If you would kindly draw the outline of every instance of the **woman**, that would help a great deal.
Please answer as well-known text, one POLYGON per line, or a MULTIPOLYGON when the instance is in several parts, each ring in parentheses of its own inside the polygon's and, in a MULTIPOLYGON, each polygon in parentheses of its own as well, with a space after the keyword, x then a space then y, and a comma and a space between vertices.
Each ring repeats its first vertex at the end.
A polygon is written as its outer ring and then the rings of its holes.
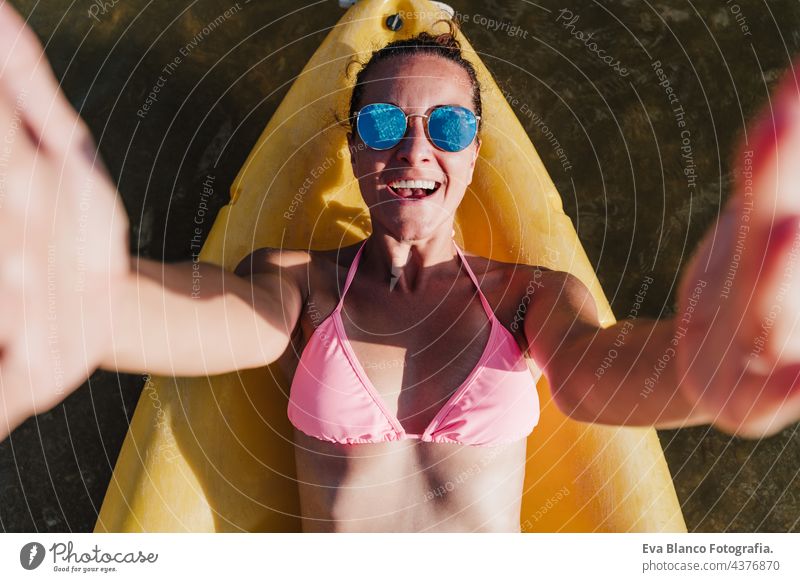
MULTIPOLYGON (((626 322, 602 330, 590 294, 578 280, 565 273, 465 256, 452 240, 454 214, 470 182, 480 147, 480 86, 451 35, 423 36, 378 50, 358 76, 351 103, 350 160, 372 220, 372 235, 360 244, 330 252, 260 248, 239 264, 235 278, 211 264, 165 264, 139 259, 130 271, 98 261, 82 291, 61 286, 56 309, 98 296, 108 307, 88 323, 83 343, 74 348, 89 372, 94 367, 172 375, 214 374, 279 362, 293 379, 289 415, 294 427, 304 531, 518 531, 526 438, 538 418, 535 379, 546 374, 557 406, 578 421, 668 427, 711 423, 728 432, 750 436, 770 435, 800 417, 796 387, 798 334, 779 323, 773 326, 757 359, 750 348, 754 332, 780 296, 785 316, 798 314, 796 278, 784 281, 788 267, 799 266, 792 242, 797 235, 797 203, 783 184, 768 181, 781 158, 768 140, 769 127, 761 127, 759 196, 768 202, 748 214, 751 237, 734 286, 725 281, 743 211, 743 192, 731 199, 717 229, 711 231, 683 276, 676 319, 626 322), (642 397, 645 378, 668 348, 675 352, 654 390, 642 397), (593 373, 612 346, 617 352, 615 364, 598 380, 593 373), (621 326, 626 325, 626 344, 615 345, 621 326), (525 325, 511 325, 522 305, 525 325), (538 282, 534 296, 525 295, 533 278, 538 282)), ((81 370, 59 368, 61 392, 57 391, 49 345, 14 343, 5 333, 9 348, 2 378, 8 426, 52 405, 77 383, 81 370), (37 392, 6 389, 23 378, 17 367, 34 361, 39 382, 24 381, 37 392)), ((101 181, 93 234, 118 234, 109 184, 101 181)), ((70 163, 87 165, 39 124, 34 110, 31 134, 70 163)), ((59 100, 62 129, 75 122, 49 78, 39 78, 39 93, 59 100)), ((53 263, 54 279, 71 277, 77 260, 64 250, 64 263, 53 263)), ((783 107, 793 115, 797 110, 797 91, 784 94, 783 107)), ((29 306, 6 279, 4 285, 15 305, 29 306)), ((58 249, 69 249, 70 225, 58 216, 65 233, 58 249)), ((5 6, 2 15, 7 27, 11 19, 5 6)), ((31 56, 39 54, 29 38, 31 56)))

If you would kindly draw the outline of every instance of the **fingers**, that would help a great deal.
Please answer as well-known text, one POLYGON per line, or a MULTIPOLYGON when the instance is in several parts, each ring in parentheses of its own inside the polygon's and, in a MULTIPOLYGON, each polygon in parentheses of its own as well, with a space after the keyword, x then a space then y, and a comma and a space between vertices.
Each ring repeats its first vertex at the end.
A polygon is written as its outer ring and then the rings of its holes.
POLYGON ((780 219, 769 231, 763 254, 757 254, 756 259, 762 261, 760 271, 755 279, 758 288, 749 310, 758 317, 752 321, 750 331, 747 336, 748 352, 746 365, 748 372, 765 376, 779 367, 800 363, 800 217, 788 216, 780 219))
POLYGON ((84 381, 107 350, 109 331, 108 302, 119 302, 121 282, 128 266, 128 216, 110 178, 95 169, 99 159, 87 128, 68 103, 50 69, 38 40, 7 2, 0 4, 0 436, 32 414, 49 409, 84 381))
POLYGON ((763 438, 775 435, 800 418, 800 365, 795 364, 772 369, 767 377, 747 372, 742 380, 743 387, 734 387, 734 393, 742 389, 749 397, 734 402, 720 413, 714 424, 725 432, 746 438, 763 438))
POLYGON ((743 165, 745 170, 738 178, 737 194, 753 199, 753 218, 756 223, 771 224, 781 217, 794 214, 800 216, 800 164, 797 159, 800 154, 800 59, 787 73, 771 96, 769 102, 755 124, 747 143, 743 144, 739 162, 743 165))
POLYGON ((10 360, 6 349, 0 346, 0 443, 4 440, 11 432, 31 415, 32 408, 23 401, 15 387, 19 384, 15 380, 16 374, 11 372, 10 360))
POLYGON ((748 372, 766 374, 777 367, 800 361, 800 280, 800 60, 797 65, 784 77, 750 135, 750 150, 746 143, 742 152, 745 171, 740 175, 737 190, 737 220, 747 227, 745 270, 755 288, 752 302, 745 308, 752 316, 746 337, 748 352, 748 372))
POLYGON ((66 155, 75 150, 74 144, 83 144, 90 135, 86 127, 63 94, 44 54, 42 46, 37 37, 7 0, 0 4, 0 82, 0 99, 10 104, 20 104, 23 112, 24 127, 30 132, 34 143, 54 154, 66 155))

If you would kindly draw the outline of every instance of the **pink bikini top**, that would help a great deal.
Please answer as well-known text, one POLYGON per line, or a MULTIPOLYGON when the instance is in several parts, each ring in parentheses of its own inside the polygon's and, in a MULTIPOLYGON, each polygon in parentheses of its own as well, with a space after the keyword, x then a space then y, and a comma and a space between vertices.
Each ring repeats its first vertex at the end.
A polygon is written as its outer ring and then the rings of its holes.
POLYGON ((363 242, 349 269, 339 302, 333 312, 317 327, 302 353, 290 389, 288 416, 293 425, 305 434, 322 440, 345 444, 368 443, 415 439, 427 442, 452 443, 479 446, 503 444, 528 436, 539 421, 539 403, 536 384, 542 372, 532 374, 514 338, 495 316, 462 252, 453 241, 460 259, 478 291, 480 300, 491 324, 490 336, 478 363, 467 378, 455 391, 422 434, 408 434, 398 420, 385 406, 379 393, 371 383, 346 336, 340 314, 346 293, 352 281, 364 247, 363 242))

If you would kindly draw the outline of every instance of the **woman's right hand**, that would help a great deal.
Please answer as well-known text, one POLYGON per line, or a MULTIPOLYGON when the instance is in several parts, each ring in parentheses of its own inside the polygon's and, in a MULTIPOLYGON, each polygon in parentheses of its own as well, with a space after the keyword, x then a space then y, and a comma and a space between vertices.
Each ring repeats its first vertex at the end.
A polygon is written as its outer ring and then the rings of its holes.
POLYGON ((0 440, 29 416, 52 408, 76 388, 97 368, 109 349, 112 327, 111 313, 118 312, 123 288, 130 270, 128 243, 129 222, 114 184, 101 164, 91 133, 60 90, 38 40, 7 1, 0 6, 0 133, 0 340, 0 440))

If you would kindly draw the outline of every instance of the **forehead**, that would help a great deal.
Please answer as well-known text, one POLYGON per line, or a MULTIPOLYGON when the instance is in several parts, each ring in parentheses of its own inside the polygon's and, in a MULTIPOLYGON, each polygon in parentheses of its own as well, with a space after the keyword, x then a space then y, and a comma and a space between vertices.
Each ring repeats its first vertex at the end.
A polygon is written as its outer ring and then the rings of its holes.
POLYGON ((409 112, 413 110, 424 111, 433 106, 443 104, 461 105, 471 109, 473 102, 473 91, 471 79, 466 71, 459 65, 445 58, 432 55, 397 56, 372 66, 366 76, 361 99, 361 106, 376 102, 391 102, 409 112))

